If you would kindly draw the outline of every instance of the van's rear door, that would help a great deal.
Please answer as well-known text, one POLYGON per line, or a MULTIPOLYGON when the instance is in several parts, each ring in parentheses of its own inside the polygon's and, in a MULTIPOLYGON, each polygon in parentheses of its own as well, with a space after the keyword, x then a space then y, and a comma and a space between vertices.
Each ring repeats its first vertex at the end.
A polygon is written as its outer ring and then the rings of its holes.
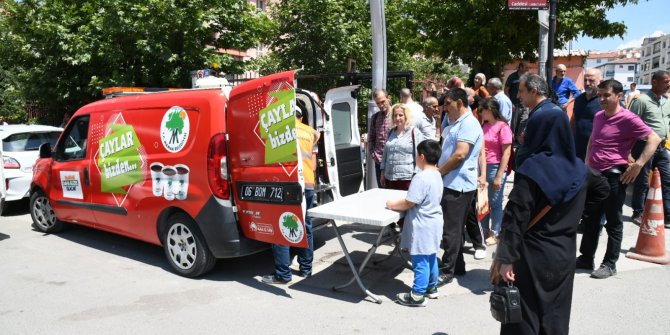
POLYGON ((326 94, 325 104, 324 106, 327 112, 331 115, 333 134, 332 138, 326 138, 326 146, 329 146, 328 140, 333 142, 336 154, 336 163, 334 167, 329 167, 328 172, 330 181, 338 185, 340 195, 345 196, 359 192, 363 181, 362 156, 360 144, 360 136, 358 128, 357 101, 355 97, 355 92, 359 86, 347 86, 329 90, 326 94))
POLYGON ((303 194, 304 184, 302 173, 302 161, 298 159, 298 143, 295 137, 295 99, 294 70, 253 80, 237 86, 231 91, 227 112, 228 156, 233 196, 241 227, 246 236, 252 239, 272 243, 307 248, 307 241, 304 223, 305 203, 303 194))

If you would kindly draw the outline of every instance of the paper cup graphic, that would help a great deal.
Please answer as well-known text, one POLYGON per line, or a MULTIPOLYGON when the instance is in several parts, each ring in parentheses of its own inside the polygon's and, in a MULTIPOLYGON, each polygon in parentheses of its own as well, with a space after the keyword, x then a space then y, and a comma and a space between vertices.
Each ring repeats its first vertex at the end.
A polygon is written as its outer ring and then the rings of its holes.
POLYGON ((161 163, 155 162, 150 165, 151 176, 152 180, 152 192, 154 196, 162 196, 164 187, 163 185, 165 181, 165 177, 162 171, 165 166, 161 163))
POLYGON ((173 188, 175 196, 178 200, 184 200, 187 198, 189 181, 189 174, 190 170, 187 165, 181 164, 176 164, 175 167, 177 173, 175 177, 173 188))
POLYGON ((172 166, 164 166, 161 172, 165 175, 164 190, 164 196, 166 200, 174 200, 175 196, 173 189, 175 189, 173 185, 175 181, 176 169, 172 166))

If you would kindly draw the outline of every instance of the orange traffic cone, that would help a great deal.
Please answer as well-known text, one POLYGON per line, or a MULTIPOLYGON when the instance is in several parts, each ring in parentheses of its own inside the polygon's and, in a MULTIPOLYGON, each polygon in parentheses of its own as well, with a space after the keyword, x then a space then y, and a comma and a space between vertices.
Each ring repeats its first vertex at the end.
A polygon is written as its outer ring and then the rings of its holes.
POLYGON ((627 253, 626 257, 638 260, 666 265, 670 263, 670 256, 665 248, 664 223, 664 216, 662 194, 659 169, 655 169, 653 173, 652 183, 647 196, 643 218, 635 248, 627 253))

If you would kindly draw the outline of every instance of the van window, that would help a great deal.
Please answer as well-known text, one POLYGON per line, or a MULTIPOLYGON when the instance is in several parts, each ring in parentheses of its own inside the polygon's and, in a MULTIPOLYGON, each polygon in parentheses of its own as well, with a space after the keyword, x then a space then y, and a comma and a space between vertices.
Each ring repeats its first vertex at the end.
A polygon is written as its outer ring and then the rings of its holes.
POLYGON ((351 123, 352 115, 351 106, 347 103, 337 103, 332 106, 332 114, 334 135, 335 145, 344 144, 350 144, 352 140, 352 127, 351 123))
POLYGON ((76 160, 84 159, 86 156, 88 133, 89 116, 83 116, 70 123, 59 143, 56 154, 57 160, 61 161, 76 160))

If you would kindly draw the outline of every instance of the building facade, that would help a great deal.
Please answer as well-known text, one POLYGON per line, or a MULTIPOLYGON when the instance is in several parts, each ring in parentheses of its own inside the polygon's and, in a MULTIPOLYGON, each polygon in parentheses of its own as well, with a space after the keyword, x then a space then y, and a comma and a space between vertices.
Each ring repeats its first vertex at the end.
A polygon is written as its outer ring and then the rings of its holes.
POLYGON ((627 59, 626 57, 621 59, 616 59, 596 67, 601 70, 602 75, 602 79, 606 80, 609 79, 613 79, 621 82, 625 89, 629 88, 631 83, 637 83, 637 72, 639 63, 639 59, 633 58, 627 59))
POLYGON ((670 34, 666 34, 658 37, 649 37, 644 39, 641 49, 641 53, 639 79, 639 84, 650 85, 651 83, 651 74, 660 70, 670 71, 670 34))

